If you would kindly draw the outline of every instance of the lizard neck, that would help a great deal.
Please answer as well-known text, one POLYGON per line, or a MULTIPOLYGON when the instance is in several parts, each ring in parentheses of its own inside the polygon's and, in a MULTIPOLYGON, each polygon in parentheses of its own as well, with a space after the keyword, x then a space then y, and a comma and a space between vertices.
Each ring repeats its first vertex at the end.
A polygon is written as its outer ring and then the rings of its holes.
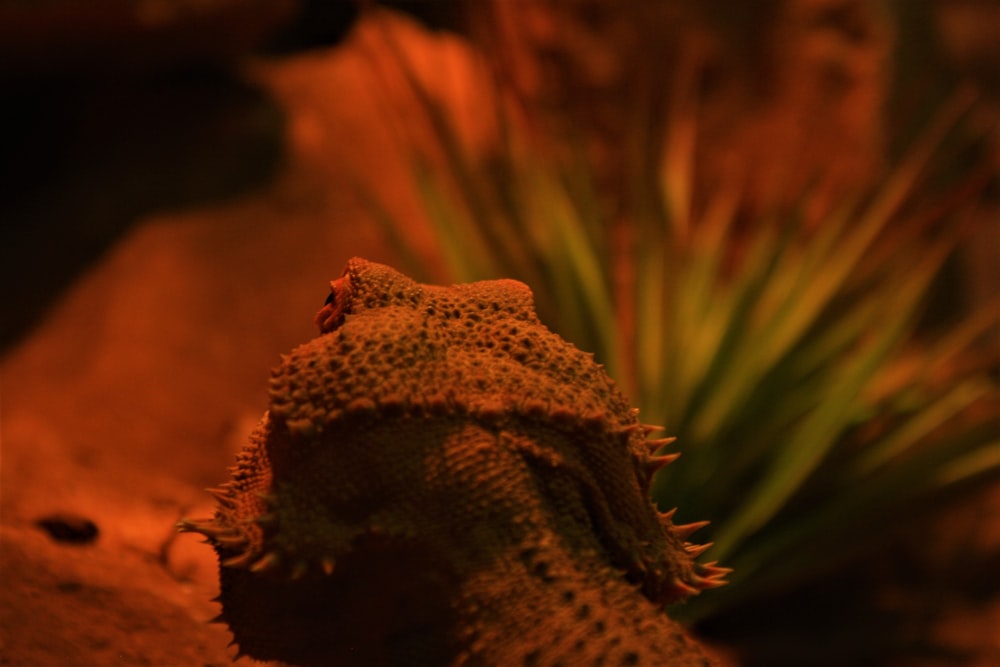
POLYGON ((493 566, 471 574, 464 579, 459 595, 459 643, 469 665, 533 665, 538 667, 573 664, 707 666, 712 664, 682 628, 617 572, 609 571, 595 555, 569 555, 559 549, 521 546, 493 562, 493 566))

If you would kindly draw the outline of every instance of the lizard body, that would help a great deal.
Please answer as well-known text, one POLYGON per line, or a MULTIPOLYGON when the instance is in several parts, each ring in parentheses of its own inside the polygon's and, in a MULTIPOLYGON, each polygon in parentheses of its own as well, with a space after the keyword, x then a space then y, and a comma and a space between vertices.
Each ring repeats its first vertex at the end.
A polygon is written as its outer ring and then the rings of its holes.
POLYGON ((694 560, 705 549, 686 540, 702 524, 676 525, 648 499, 652 473, 677 455, 654 455, 668 440, 653 440, 616 386, 595 360, 544 327, 535 314, 530 290, 519 281, 499 280, 444 287, 422 285, 385 266, 354 258, 332 286, 331 298, 315 319, 322 335, 285 355, 270 379, 270 407, 237 460, 232 480, 214 492, 220 503, 213 519, 182 521, 181 529, 205 533, 219 554, 222 613, 242 654, 300 665, 431 666, 710 665, 698 646, 662 610, 663 605, 720 584, 728 570, 694 560))

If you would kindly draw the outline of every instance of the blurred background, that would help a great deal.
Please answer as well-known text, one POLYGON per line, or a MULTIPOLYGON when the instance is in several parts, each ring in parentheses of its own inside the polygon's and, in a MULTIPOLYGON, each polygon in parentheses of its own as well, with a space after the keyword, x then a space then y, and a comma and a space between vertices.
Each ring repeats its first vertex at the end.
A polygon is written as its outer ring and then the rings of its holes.
POLYGON ((214 556, 209 548, 172 533, 177 518, 212 511, 203 487, 216 486, 266 404, 266 377, 278 354, 314 336, 312 318, 346 259, 359 254, 435 283, 513 276, 531 284, 545 324, 599 357, 649 422, 664 424, 685 455, 653 484, 653 500, 685 521, 709 519, 710 558, 735 569, 731 585, 670 611, 737 665, 1000 665, 1000 3, 995 0, 754 0, 743 2, 552 0, 333 2, 298 0, 0 0, 0 267, 4 292, 0 368, 0 649, 6 664, 228 664, 227 632, 213 625, 214 556))

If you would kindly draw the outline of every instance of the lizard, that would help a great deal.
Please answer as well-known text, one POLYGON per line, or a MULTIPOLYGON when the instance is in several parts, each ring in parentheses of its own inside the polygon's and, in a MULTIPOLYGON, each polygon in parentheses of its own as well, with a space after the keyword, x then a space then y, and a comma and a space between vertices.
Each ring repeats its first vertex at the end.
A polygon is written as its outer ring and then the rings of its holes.
POLYGON ((656 454, 674 439, 655 439, 600 363, 547 328, 536 315, 530 287, 509 278, 449 286, 423 285, 388 266, 353 257, 315 318, 321 335, 282 356, 269 381, 269 406, 231 470, 232 480, 211 491, 218 501, 213 518, 181 520, 178 529, 203 534, 219 557, 221 621, 229 626, 239 655, 309 667, 330 665, 405 666, 712 665, 696 641, 664 612, 664 606, 723 583, 729 569, 696 560, 711 544, 693 544, 687 539, 707 522, 676 525, 673 512, 660 513, 648 496, 652 475, 679 454, 656 454))

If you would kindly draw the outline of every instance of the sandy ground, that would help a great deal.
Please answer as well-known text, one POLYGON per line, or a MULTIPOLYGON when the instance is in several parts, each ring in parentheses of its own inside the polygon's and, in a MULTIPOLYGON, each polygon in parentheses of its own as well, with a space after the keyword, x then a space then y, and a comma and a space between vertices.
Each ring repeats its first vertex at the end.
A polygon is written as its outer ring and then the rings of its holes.
MULTIPOLYGON (((394 261, 359 195, 360 182, 401 218, 413 209, 413 194, 404 187, 407 165, 398 152, 392 122, 373 122, 386 107, 371 79, 380 54, 358 47, 366 32, 339 49, 253 67, 248 75, 273 94, 286 115, 287 153, 281 173, 265 190, 223 204, 161 215, 141 221, 67 291, 28 337, 8 352, 0 364, 2 387, 2 516, 0 520, 0 664, 17 665, 224 665, 234 653, 225 627, 206 623, 219 612, 211 600, 217 587, 214 552, 191 535, 176 535, 173 526, 180 517, 209 515, 212 505, 202 488, 219 484, 264 407, 266 379, 279 354, 315 335, 312 319, 349 256, 359 255, 378 261, 394 261), (97 527, 96 539, 83 543, 56 540, 36 522, 47 518, 84 541, 87 521, 97 527)), ((405 23, 395 27, 415 40, 435 40, 405 23)), ((417 65, 447 74, 440 61, 417 65)))

